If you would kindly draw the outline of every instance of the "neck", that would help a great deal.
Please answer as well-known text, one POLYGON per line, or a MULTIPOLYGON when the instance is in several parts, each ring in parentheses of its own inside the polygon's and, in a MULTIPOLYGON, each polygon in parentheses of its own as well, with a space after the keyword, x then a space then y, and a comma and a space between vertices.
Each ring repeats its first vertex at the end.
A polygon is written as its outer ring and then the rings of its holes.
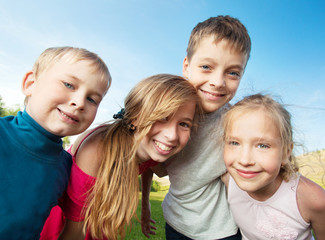
POLYGON ((279 188, 283 180, 281 176, 279 174, 274 181, 266 186, 256 191, 252 192, 247 192, 252 198, 258 201, 265 201, 273 196, 279 188))

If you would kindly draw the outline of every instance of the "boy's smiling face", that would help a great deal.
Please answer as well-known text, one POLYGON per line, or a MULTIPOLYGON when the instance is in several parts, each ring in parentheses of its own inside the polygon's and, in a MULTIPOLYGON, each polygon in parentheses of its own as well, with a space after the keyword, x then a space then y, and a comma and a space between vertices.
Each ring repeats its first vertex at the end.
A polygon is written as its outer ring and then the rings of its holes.
POLYGON ((234 96, 237 90, 246 65, 247 59, 247 55, 235 50, 231 44, 226 40, 220 40, 216 42, 214 36, 209 36, 202 39, 190 61, 186 56, 183 63, 183 74, 197 90, 202 102, 203 110, 208 113, 216 111, 231 100, 234 96))
POLYGON ((98 107, 107 89, 107 81, 103 80, 102 75, 96 72, 88 60, 83 60, 75 62, 60 59, 58 62, 43 72, 35 80, 35 75, 31 72, 27 73, 23 81, 23 92, 28 98, 26 109, 27 113, 44 128, 48 131, 59 136, 68 136, 78 134, 82 132, 88 128, 95 118, 98 107))

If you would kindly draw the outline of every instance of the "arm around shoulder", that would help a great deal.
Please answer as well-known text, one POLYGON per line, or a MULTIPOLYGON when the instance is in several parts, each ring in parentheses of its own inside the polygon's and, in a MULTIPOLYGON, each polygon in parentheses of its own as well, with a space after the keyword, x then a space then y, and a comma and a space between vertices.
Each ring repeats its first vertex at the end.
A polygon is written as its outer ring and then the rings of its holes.
POLYGON ((299 210, 301 214, 305 221, 310 223, 313 230, 317 239, 325 239, 325 230, 324 226, 325 218, 325 190, 317 184, 310 180, 302 176, 301 176, 297 191, 297 199, 299 210))
POLYGON ((155 173, 159 178, 160 176, 160 178, 168 175, 168 173, 164 164, 161 163, 151 168, 154 174, 155 173))
POLYGON ((143 234, 147 237, 150 238, 150 234, 156 235, 154 234, 156 234, 154 230, 157 228, 152 225, 153 224, 157 223, 151 218, 151 211, 149 198, 150 194, 152 180, 153 174, 153 172, 150 168, 148 169, 142 173, 141 177, 142 189, 142 196, 141 217, 141 226, 143 234))

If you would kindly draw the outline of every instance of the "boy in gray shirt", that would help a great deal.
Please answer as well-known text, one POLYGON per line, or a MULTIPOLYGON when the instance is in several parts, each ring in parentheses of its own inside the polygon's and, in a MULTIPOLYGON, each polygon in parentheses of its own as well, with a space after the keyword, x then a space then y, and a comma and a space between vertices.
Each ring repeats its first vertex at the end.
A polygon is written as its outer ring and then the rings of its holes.
POLYGON ((237 90, 248 60, 251 48, 251 41, 246 29, 240 21, 229 16, 219 16, 210 18, 196 26, 191 33, 186 56, 183 63, 183 75, 195 86, 202 101, 202 105, 205 112, 205 117, 197 131, 193 133, 187 146, 179 153, 165 163, 145 172, 142 176, 142 230, 145 235, 154 234, 154 228, 151 224, 149 200, 150 187, 153 172, 163 177, 162 169, 167 171, 171 185, 162 205, 166 224, 166 239, 196 239, 201 240, 224 239, 241 239, 240 234, 237 234, 238 229, 231 215, 227 201, 225 187, 221 180, 221 176, 226 170, 223 161, 222 144, 215 141, 220 134, 219 125, 220 117, 237 90))

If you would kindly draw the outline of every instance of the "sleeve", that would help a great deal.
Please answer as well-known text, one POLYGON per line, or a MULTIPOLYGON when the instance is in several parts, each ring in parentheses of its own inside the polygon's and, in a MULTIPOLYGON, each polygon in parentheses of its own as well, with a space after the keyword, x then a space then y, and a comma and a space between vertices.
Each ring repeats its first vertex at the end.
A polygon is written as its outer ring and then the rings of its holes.
POLYGON ((144 162, 139 165, 139 175, 140 175, 149 168, 153 167, 159 164, 160 163, 153 160, 149 160, 145 162, 144 162))
POLYGON ((66 218, 76 222, 84 221, 84 214, 83 209, 86 204, 87 198, 95 183, 96 178, 88 175, 80 169, 74 161, 71 169, 71 173, 68 186, 66 191, 60 200, 59 204, 63 211, 66 218))

